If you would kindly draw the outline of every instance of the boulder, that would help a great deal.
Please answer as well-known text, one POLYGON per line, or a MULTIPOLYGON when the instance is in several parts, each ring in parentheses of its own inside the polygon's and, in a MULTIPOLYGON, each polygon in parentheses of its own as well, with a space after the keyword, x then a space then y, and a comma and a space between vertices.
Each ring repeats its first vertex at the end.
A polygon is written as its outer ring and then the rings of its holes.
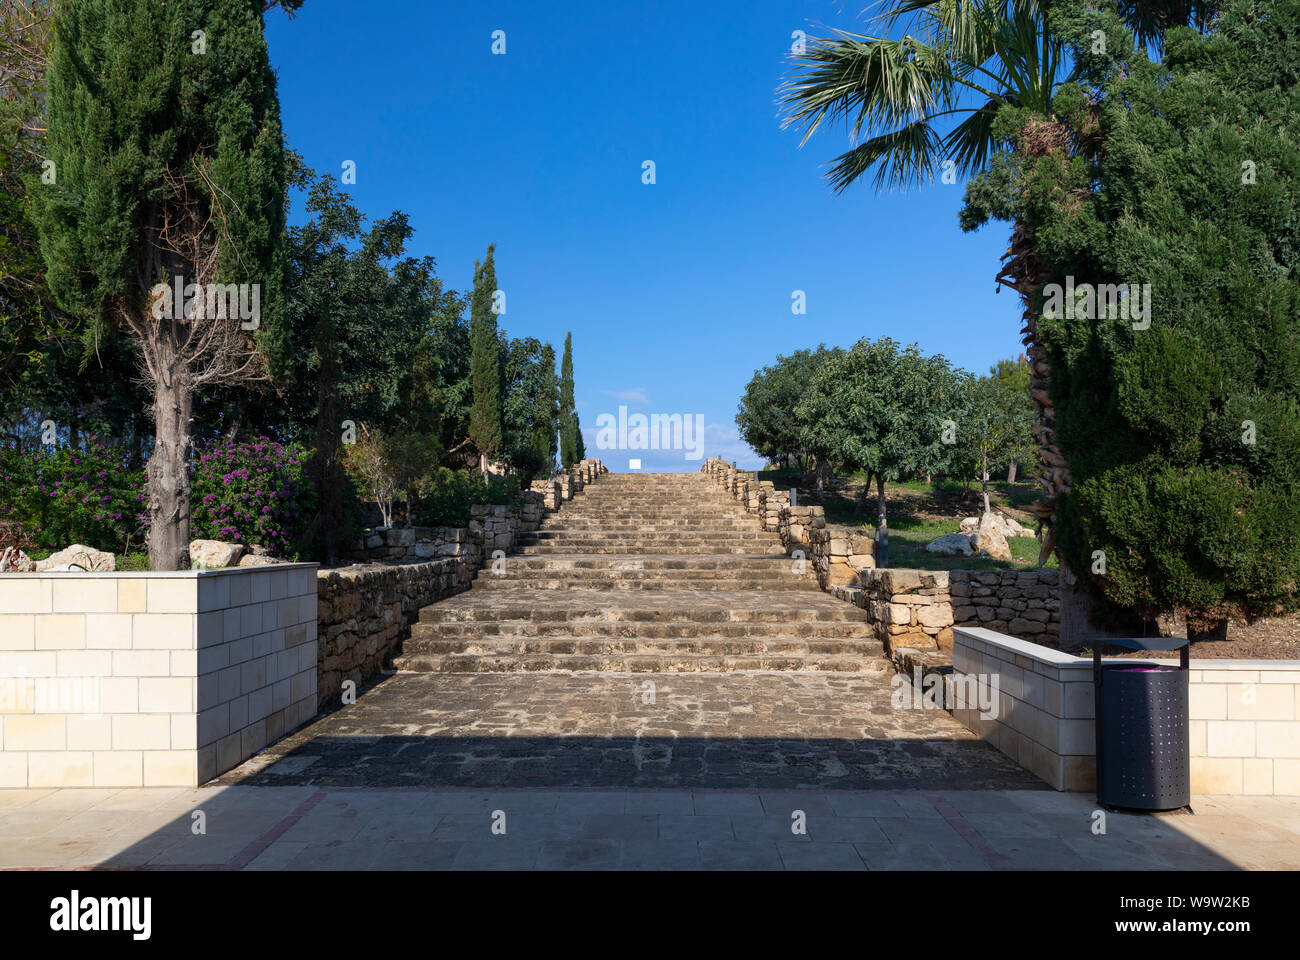
POLYGON ((83 544, 73 544, 35 564, 35 570, 41 572, 79 570, 102 572, 111 572, 116 570, 115 556, 111 553, 97 550, 83 544))
POLYGON ((971 536, 961 533, 954 533, 941 536, 925 546, 925 551, 942 555, 954 556, 958 555, 969 556, 973 553, 971 536))
POLYGON ((247 554, 239 559, 237 567, 250 567, 279 564, 288 562, 289 561, 263 554, 247 554))
POLYGON ((192 541, 189 546, 189 553, 192 568, 224 568, 236 565, 245 550, 242 544, 203 539, 192 541))
POLYGON ((1012 562, 1013 558, 1006 540, 999 525, 980 526, 969 539, 974 548, 977 555, 985 556, 1004 562, 1012 562))
POLYGON ((1034 530, 1025 527, 1013 518, 994 512, 980 516, 963 518, 960 522, 961 532, 973 536, 981 525, 987 526, 992 525, 999 529, 1003 537, 1036 537, 1034 530))

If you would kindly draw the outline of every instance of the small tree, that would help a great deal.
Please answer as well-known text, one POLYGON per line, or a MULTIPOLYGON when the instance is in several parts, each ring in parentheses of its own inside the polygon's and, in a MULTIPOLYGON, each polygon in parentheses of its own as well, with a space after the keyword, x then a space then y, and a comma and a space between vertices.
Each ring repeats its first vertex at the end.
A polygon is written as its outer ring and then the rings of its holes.
POLYGON ((1003 390, 1005 403, 1010 414, 1023 424, 1023 429, 1017 431, 1018 440, 1008 453, 1007 472, 1007 483, 1016 482, 1019 464, 1032 459, 1037 453, 1037 442, 1033 432, 1034 407, 1031 392, 1032 373, 1028 359, 1022 354, 1014 360, 1004 358, 990 368, 990 373, 1003 390))
POLYGON ((965 380, 964 414, 958 426, 958 460, 980 480, 984 514, 990 513, 989 488, 991 471, 1032 453, 1034 448, 1031 429, 1033 412, 1027 396, 1022 397, 1008 388, 995 377, 965 380))
POLYGON ((362 424, 357 440, 344 448, 343 463, 357 486, 375 500, 380 509, 382 526, 390 528, 393 524, 393 503, 396 495, 401 486, 398 468, 389 455, 394 445, 377 430, 373 430, 362 424))
POLYGON ((471 306, 471 378, 473 394, 473 404, 470 415, 469 434, 480 455, 480 469, 486 479, 489 461, 502 451, 501 373, 496 315, 493 308, 497 285, 494 266, 494 245, 489 245, 483 262, 476 261, 471 306))
POLYGON ((50 288, 63 308, 88 320, 93 338, 124 329, 134 341, 152 396, 155 443, 147 469, 150 513, 149 554, 154 569, 176 569, 187 565, 190 511, 191 410, 195 390, 264 377, 266 370, 247 321, 271 325, 283 280, 285 163, 274 74, 269 63, 260 6, 244 0, 197 0, 144 7, 135 0, 80 0, 58 7, 46 85, 47 159, 53 162, 55 183, 33 183, 31 198, 50 288), (211 293, 238 283, 259 291, 258 317, 216 305, 211 293))
POLYGON ((953 446, 945 441, 960 417, 961 379, 942 356, 924 356, 915 344, 900 350, 897 342, 884 337, 878 341, 860 340, 848 352, 828 357, 813 376, 804 399, 796 406, 796 415, 807 424, 813 440, 843 469, 866 472, 868 487, 874 479, 877 492, 876 560, 880 567, 888 566, 888 533, 885 482, 942 471, 953 458, 953 446))

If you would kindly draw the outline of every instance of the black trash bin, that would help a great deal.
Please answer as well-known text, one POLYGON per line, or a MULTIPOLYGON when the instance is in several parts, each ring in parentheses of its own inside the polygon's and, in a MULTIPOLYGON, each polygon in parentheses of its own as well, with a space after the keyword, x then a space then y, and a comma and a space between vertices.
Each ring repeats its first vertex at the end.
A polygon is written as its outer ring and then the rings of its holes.
POLYGON ((1112 807, 1143 810, 1170 810, 1190 805, 1190 773, 1188 715, 1189 642, 1184 638, 1158 637, 1146 639, 1106 639, 1104 643, 1145 651, 1181 651, 1179 668, 1137 663, 1101 665, 1100 642, 1094 648, 1095 718, 1098 803, 1112 807))

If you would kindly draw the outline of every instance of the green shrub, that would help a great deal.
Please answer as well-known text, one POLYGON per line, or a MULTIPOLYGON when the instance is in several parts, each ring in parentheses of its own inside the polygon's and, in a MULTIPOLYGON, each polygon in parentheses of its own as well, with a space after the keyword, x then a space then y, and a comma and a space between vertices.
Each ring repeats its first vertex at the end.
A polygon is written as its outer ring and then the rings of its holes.
POLYGON ((415 512, 415 522, 421 526, 467 527, 470 517, 470 506, 478 504, 517 505, 521 503, 519 478, 515 476, 493 477, 487 484, 480 473, 472 471, 455 471, 441 466, 424 493, 418 499, 415 512))
POLYGON ((82 543, 99 550, 122 553, 143 542, 148 524, 144 471, 129 469, 127 454, 104 445, 92 436, 83 450, 65 447, 52 451, 42 448, 20 452, 15 444, 0 445, 0 519, 20 526, 27 545, 35 549, 57 550, 72 543, 82 543))
POLYGON ((316 513, 314 486, 309 472, 307 451, 297 445, 281 445, 263 436, 250 441, 220 444, 200 456, 193 472, 191 537, 263 545, 275 556, 297 560, 306 529, 316 513))

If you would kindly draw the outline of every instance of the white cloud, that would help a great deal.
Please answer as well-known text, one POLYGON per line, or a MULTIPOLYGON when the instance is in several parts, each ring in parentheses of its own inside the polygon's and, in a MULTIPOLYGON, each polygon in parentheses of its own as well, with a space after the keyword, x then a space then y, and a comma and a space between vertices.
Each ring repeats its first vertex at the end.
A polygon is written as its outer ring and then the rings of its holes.
POLYGON ((626 403, 634 403, 643 404, 648 403, 648 393, 645 388, 638 387, 631 390, 623 391, 613 391, 601 390, 603 394, 607 395, 626 403))

